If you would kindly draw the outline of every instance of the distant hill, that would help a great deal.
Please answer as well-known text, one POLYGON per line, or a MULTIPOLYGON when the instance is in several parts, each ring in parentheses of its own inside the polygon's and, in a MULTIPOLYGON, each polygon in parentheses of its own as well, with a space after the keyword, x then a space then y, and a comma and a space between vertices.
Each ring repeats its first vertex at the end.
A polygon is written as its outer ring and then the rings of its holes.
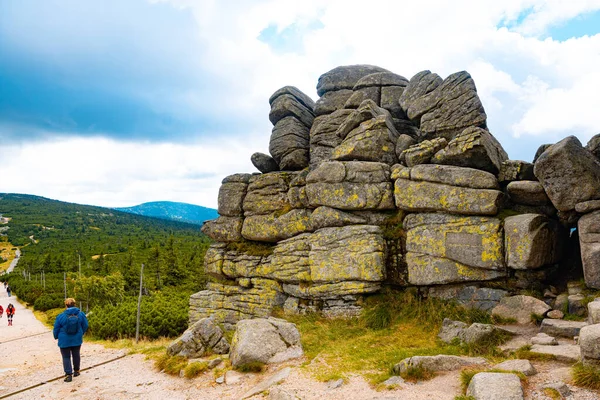
POLYGON ((217 210, 200 206, 185 203, 165 201, 159 201, 157 202, 148 202, 136 206, 119 208, 113 208, 116 210, 133 214, 158 218, 184 222, 201 225, 204 221, 214 219, 218 217, 217 210))

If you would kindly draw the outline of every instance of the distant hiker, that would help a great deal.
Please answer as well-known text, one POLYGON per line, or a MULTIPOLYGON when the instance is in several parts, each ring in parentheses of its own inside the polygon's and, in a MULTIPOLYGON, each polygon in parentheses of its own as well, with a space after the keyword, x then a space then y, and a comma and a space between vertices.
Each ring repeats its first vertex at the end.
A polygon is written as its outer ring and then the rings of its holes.
POLYGON ((7 287, 6 285, 6 289, 8 297, 11 297, 11 292, 12 290, 9 284, 7 287))
POLYGON ((53 332, 54 338, 58 340, 58 346, 61 352, 63 363, 64 371, 66 375, 64 381, 71 382, 72 378, 80 375, 80 350, 83 340, 83 336, 88 328, 88 322, 85 314, 78 309, 75 305, 75 299, 68 297, 65 301, 66 310, 62 313, 58 315, 55 321, 53 332))
POLYGON ((6 311, 8 322, 8 326, 12 326, 13 324, 13 318, 15 313, 15 309, 12 303, 9 303, 9 304, 6 309, 6 311))
POLYGON ((0 305, 0 318, 2 318, 4 311, 3 307, 0 305))

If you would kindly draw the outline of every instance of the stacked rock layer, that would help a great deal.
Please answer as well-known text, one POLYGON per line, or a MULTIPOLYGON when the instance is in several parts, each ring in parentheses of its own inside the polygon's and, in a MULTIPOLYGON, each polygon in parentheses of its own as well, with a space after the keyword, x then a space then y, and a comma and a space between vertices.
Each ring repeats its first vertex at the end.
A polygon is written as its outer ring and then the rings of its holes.
POLYGON ((206 253, 205 270, 212 278, 206 289, 190 297, 190 322, 212 315, 227 326, 245 318, 268 316, 278 305, 289 312, 321 311, 330 316, 357 315, 362 297, 379 291, 383 285, 417 286, 439 297, 466 296, 466 301, 489 309, 490 301, 498 301, 504 291, 490 288, 510 284, 524 287, 544 279, 559 268, 567 229, 579 220, 585 276, 589 287, 600 288, 600 210, 600 161, 574 137, 540 149, 534 164, 508 159, 507 153, 487 129, 486 115, 472 78, 466 71, 455 73, 444 79, 426 70, 409 79, 370 64, 337 67, 319 77, 316 102, 293 86, 282 87, 271 96, 269 117, 274 126, 269 145, 270 155, 255 153, 250 159, 261 173, 230 175, 223 180, 218 199, 219 219, 206 222, 201 230, 216 241, 206 253))

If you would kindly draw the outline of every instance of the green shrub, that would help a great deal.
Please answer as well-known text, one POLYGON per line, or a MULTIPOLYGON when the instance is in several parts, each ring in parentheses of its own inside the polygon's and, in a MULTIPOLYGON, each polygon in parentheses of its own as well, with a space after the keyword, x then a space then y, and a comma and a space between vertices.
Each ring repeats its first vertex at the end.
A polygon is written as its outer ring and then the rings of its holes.
MULTIPOLYGON (((189 293, 172 291, 167 293, 159 293, 143 297, 141 306, 140 329, 140 335, 146 338, 175 337, 184 332, 188 324, 189 293)), ((110 305, 101 306, 93 308, 89 320, 90 332, 94 337, 102 339, 119 339, 135 336, 137 307, 137 298, 129 297, 120 304, 114 306, 110 305)))
POLYGON ((64 295, 61 293, 44 293, 34 301, 34 310, 45 311, 49 310, 62 307, 64 304, 64 295))
POLYGON ((381 303, 371 308, 365 309, 364 319, 366 326, 370 328, 375 330, 388 328, 391 324, 392 318, 389 308, 385 304, 381 303))

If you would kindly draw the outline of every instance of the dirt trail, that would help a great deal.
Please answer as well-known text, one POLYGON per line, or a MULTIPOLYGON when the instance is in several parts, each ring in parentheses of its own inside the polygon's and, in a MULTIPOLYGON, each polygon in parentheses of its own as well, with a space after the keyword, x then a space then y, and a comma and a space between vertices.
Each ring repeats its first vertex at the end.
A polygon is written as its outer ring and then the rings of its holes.
MULTIPOLYGON (((459 372, 441 374, 432 380, 415 384, 404 384, 394 390, 374 391, 360 376, 352 377, 338 389, 328 389, 326 383, 314 381, 299 362, 272 366, 264 374, 245 374, 237 385, 217 384, 214 378, 222 373, 210 371, 193 380, 173 377, 156 371, 151 363, 141 355, 130 355, 113 362, 84 371, 69 384, 60 379, 10 397, 8 399, 72 399, 95 400, 138 399, 162 400, 205 399, 238 399, 250 389, 285 366, 294 366, 289 377, 276 388, 302 399, 376 400, 393 399, 420 400, 452 400, 459 392, 459 372)), ((63 372, 60 353, 50 330, 37 320, 31 311, 21 305, 14 296, 8 299, 4 288, 0 286, 0 303, 5 309, 10 301, 17 307, 13 326, 8 327, 5 315, 0 321, 0 396, 61 376, 63 372)), ((123 354, 120 350, 107 349, 97 344, 84 343, 82 350, 82 369, 117 357, 123 354)), ((548 381, 565 379, 568 372, 564 365, 556 364, 539 365, 535 363, 539 373, 532 381, 538 384, 548 381)), ((597 393, 580 390, 568 399, 590 400, 599 398, 597 393)), ((529 390, 526 399, 544 399, 548 398, 533 390, 529 390)), ((263 398, 261 394, 251 399, 263 398)))

